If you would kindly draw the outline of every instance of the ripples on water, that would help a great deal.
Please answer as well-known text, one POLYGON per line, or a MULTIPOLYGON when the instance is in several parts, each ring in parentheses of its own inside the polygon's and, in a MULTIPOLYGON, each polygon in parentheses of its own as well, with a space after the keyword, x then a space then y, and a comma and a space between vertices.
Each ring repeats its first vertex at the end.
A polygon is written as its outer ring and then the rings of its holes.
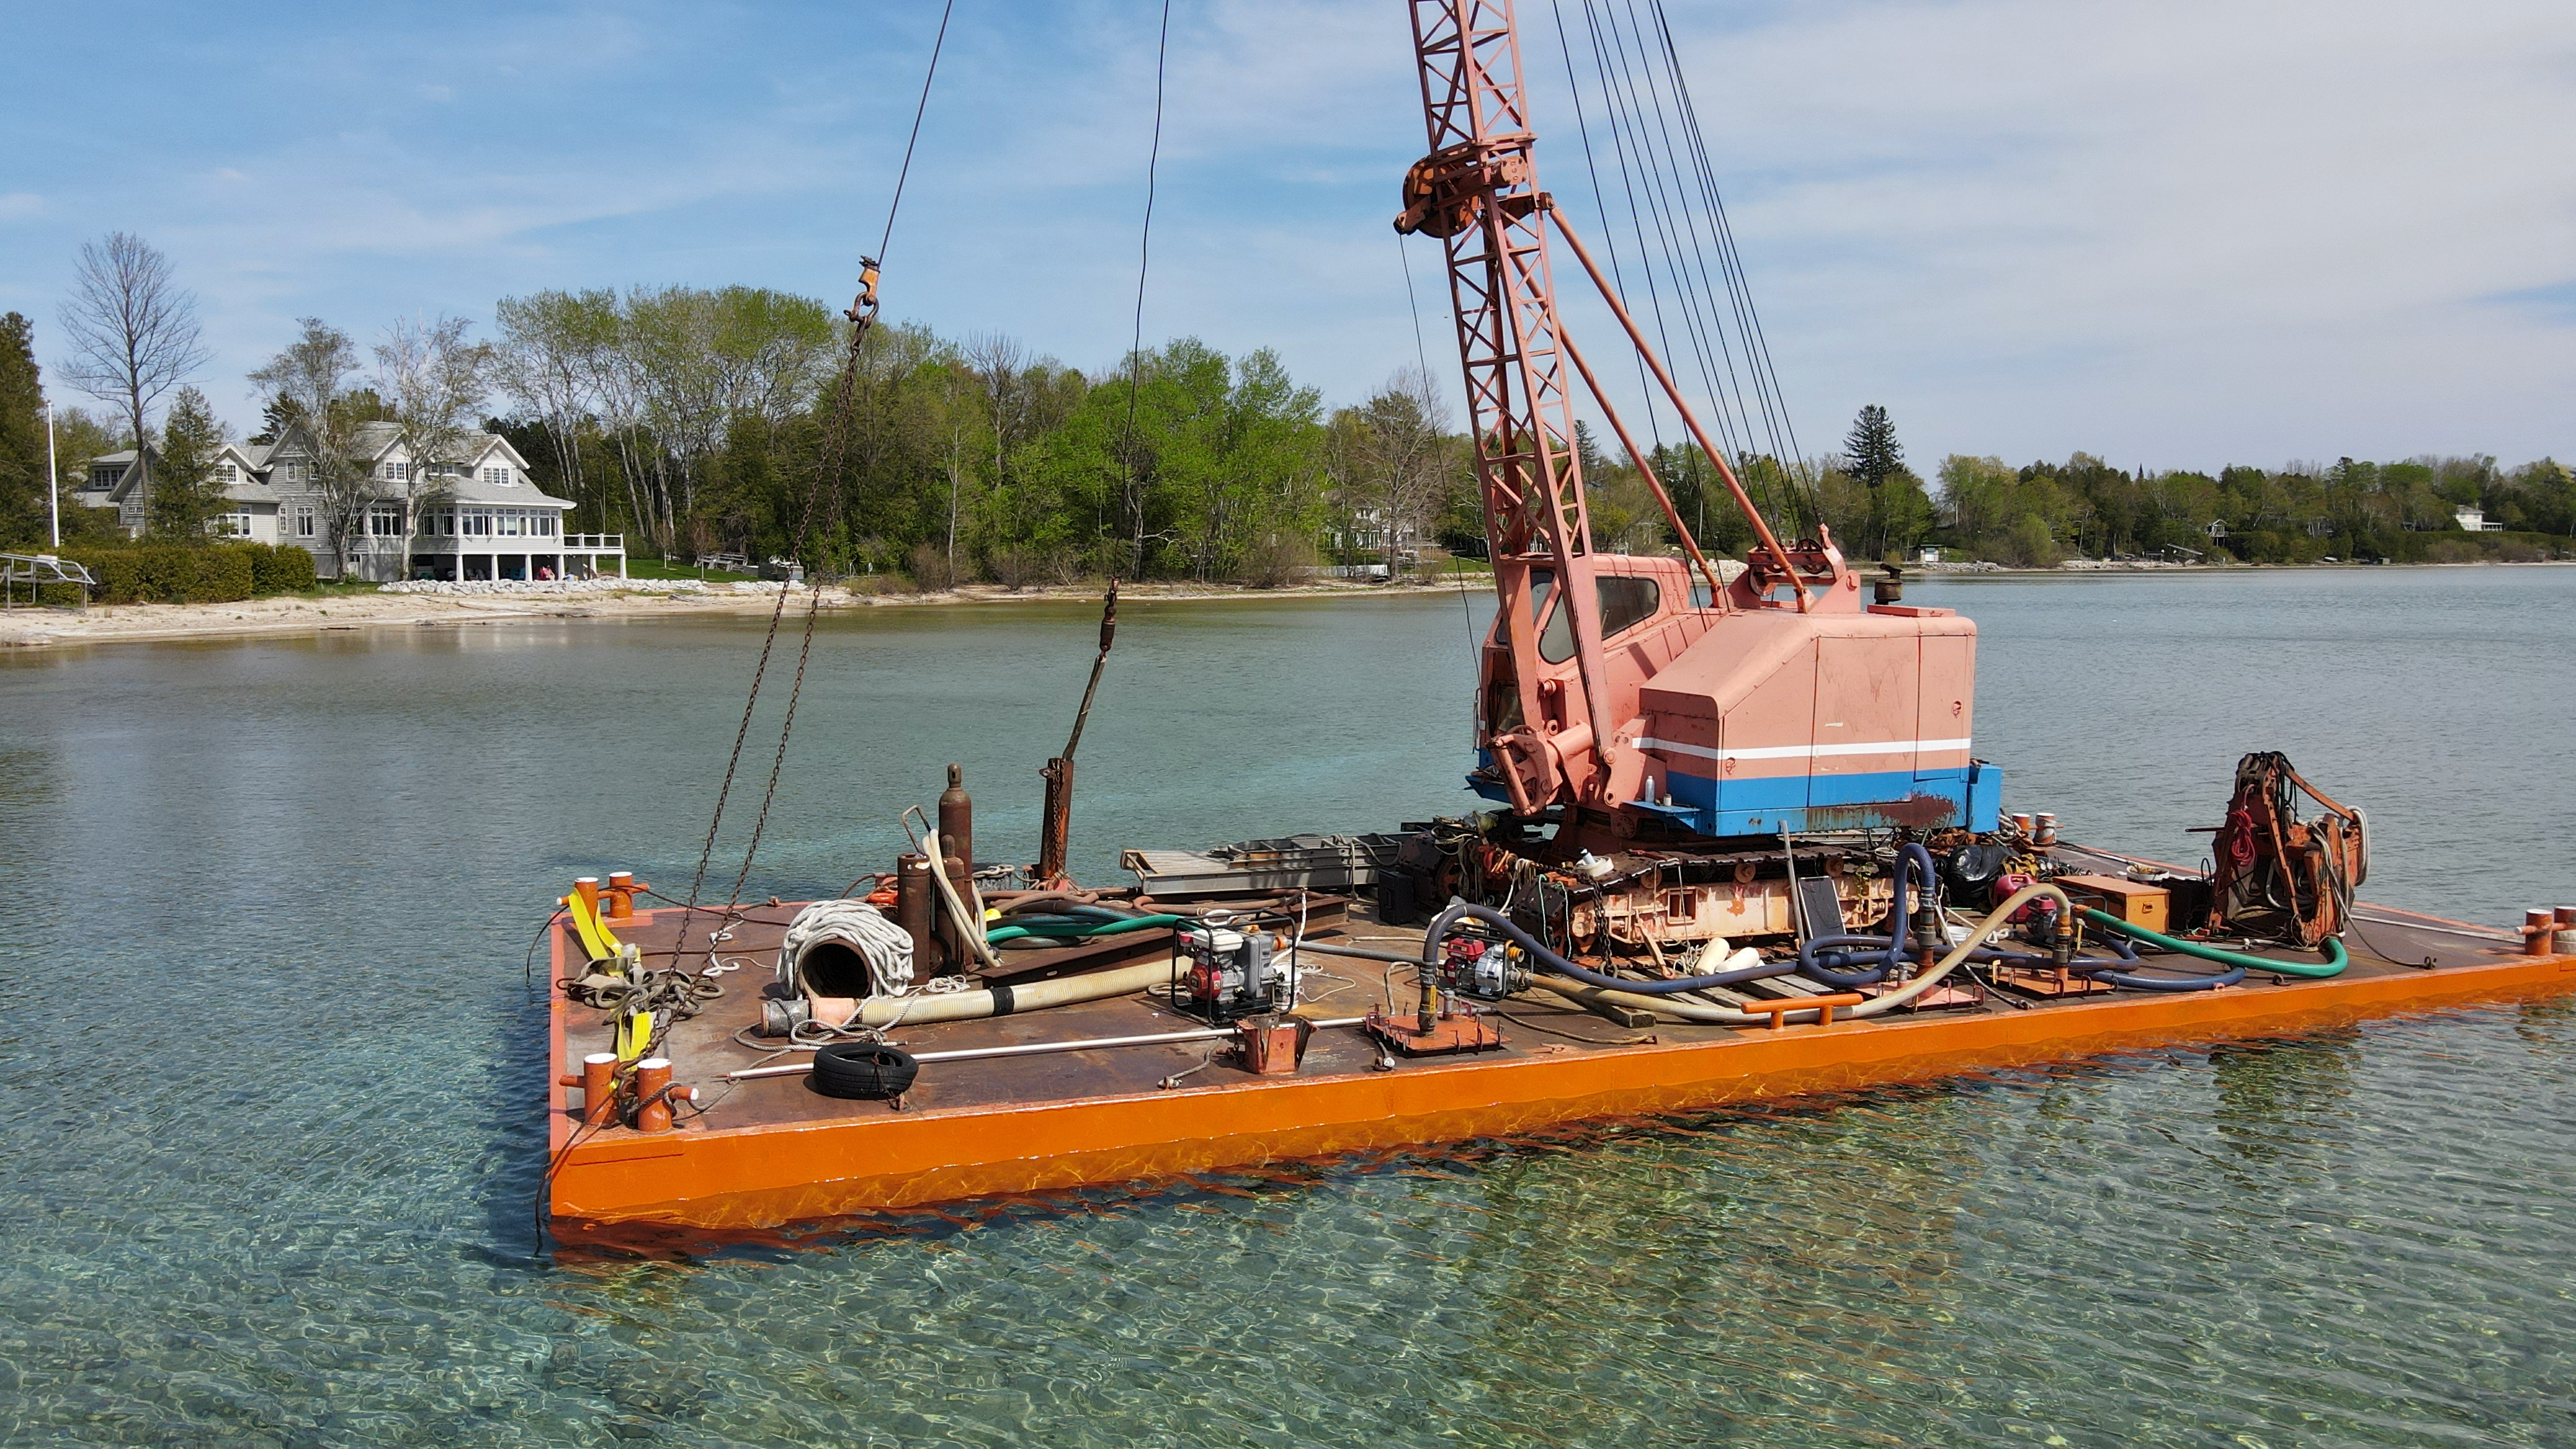
MULTIPOLYGON (((0 960, 0 1436, 14 1444, 673 1443, 2576 1444, 2575 1012, 2563 1003, 2495 1007, 2341 1031, 1360 1163, 1074 1196, 669 1260, 527 1258, 543 1064, 514 963, 557 878, 608 862, 686 872, 744 635, 691 625, 601 635, 536 627, 474 638, 120 650, 0 665, 0 960)), ((2236 595, 2153 583, 1953 588, 1986 628, 1983 741, 2064 812, 2168 837, 2213 811, 2238 750, 2276 744, 2379 810, 2384 897, 2492 918, 2569 880, 2566 850, 2489 861, 2489 877, 2449 890, 2468 815, 2567 819, 2560 704, 2504 667, 2564 635, 2569 590, 2556 572, 2257 579, 2236 595), (2294 650, 2224 654, 2182 689, 2062 670, 2069 644, 2107 643, 2153 608, 2169 663, 2248 630, 2252 607, 2294 650), (2131 769, 2192 761, 2194 796, 2087 766, 2106 737, 2131 769), (2360 588, 2461 608, 2355 628, 2360 588), (2474 764, 2443 786, 2411 762, 2426 751, 2474 764)), ((1460 744, 1464 628, 1455 608, 1151 610, 1125 633, 1113 708, 1086 738, 1082 839, 1194 843, 1270 828, 1355 828, 1445 806, 1460 744), (1352 716, 1298 729, 1289 705, 1348 695, 1352 716)), ((994 839, 1028 829, 1008 782, 1044 749, 1086 660, 1081 617, 1031 613, 1011 640, 950 617, 849 626, 850 668, 826 675, 765 890, 804 886, 882 851, 887 802, 935 790, 938 760, 975 761, 994 839), (907 742, 893 724, 944 709, 939 739, 907 742)))

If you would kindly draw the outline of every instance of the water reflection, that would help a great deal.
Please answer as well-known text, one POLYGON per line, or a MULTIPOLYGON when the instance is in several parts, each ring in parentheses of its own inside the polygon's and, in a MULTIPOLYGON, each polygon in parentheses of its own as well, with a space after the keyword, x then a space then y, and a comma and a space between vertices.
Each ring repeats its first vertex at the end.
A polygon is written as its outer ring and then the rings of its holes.
POLYGON ((2315 1134, 2342 1119, 2354 1084, 2361 1028, 2346 1027, 2303 1034, 2295 1039, 2222 1043, 2207 1053, 2216 1092, 2212 1121, 2217 1133, 2245 1164, 2259 1164, 2275 1175, 2287 1167, 2296 1178, 2295 1163, 2314 1160, 2315 1134))
MULTIPOLYGON (((0 1443, 776 1443, 1325 1444, 2558 1443, 2576 1399, 2576 1175, 2569 1005, 2489 1007, 2281 1045, 2241 1044, 1477 1147, 1126 1188, 635 1255, 524 1256, 540 1171, 541 1016, 524 1002, 518 958, 565 877, 609 866, 686 878, 732 728, 756 626, 559 624, 0 658, 0 860, 14 890, 0 910, 0 1221, 0 1443)), ((2009 763, 2016 799, 2115 840, 2206 824, 2241 749, 2273 744, 2373 808, 2378 893, 2489 920, 2558 889, 2560 862, 2477 853, 2496 835, 2551 840, 2575 814, 2552 683, 2522 663, 2553 649, 2576 573, 2450 571, 2437 608, 2401 607, 2417 584, 2281 575, 2245 587, 1933 585, 1983 626, 1981 750, 2009 763), (2060 661, 2121 647, 2200 688, 2145 698, 2055 691, 2060 661), (2372 671, 2459 680, 2456 691, 2351 692, 2372 671), (2253 628, 2298 643, 2257 656, 2211 647, 2253 628), (2390 739, 2446 751, 2454 767, 2423 779, 2390 739)), ((1077 869, 1107 879, 1118 846, 1363 827, 1460 807, 1468 653, 1454 598, 1360 606, 1152 607, 1136 615, 1086 741, 1077 869)), ((1077 609, 891 611, 830 626, 754 893, 834 889, 896 847, 892 815, 965 762, 991 839, 1031 841, 1036 778, 1090 661, 1097 615, 1077 609)))

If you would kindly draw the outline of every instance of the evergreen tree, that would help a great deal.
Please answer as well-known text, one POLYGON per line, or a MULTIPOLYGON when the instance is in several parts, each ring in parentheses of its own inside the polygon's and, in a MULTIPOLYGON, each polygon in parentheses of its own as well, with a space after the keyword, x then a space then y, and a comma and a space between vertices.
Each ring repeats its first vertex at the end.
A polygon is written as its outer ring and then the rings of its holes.
POLYGON ((1861 409, 1843 446, 1845 472, 1874 491, 1903 468, 1903 452, 1885 407, 1871 403, 1861 409))
POLYGON ((215 470, 224 441, 221 427, 203 393, 192 386, 180 389, 165 420, 159 459, 149 485, 148 504, 150 531, 157 536, 180 542, 204 542, 211 520, 222 511, 224 501, 215 470))
POLYGON ((293 398, 280 394, 272 396, 263 406, 260 431, 246 439, 248 443, 259 445, 272 445, 298 421, 301 413, 293 398))
POLYGON ((1844 472, 1867 489, 1868 509, 1861 552, 1864 557, 1882 557, 1904 525, 1915 523, 1911 498, 1893 502, 1887 497, 1890 480, 1911 477, 1903 462, 1903 451, 1884 406, 1870 403, 1861 409, 1843 446, 1844 472))
POLYGON ((32 350, 32 324, 22 314, 11 312, 0 318, 0 540, 12 545, 42 543, 48 536, 48 504, 52 482, 47 471, 41 378, 32 350))

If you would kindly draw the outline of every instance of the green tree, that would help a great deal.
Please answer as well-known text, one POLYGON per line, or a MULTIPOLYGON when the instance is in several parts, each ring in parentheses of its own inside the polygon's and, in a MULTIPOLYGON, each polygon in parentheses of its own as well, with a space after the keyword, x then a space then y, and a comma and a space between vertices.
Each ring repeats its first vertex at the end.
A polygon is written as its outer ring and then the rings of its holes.
POLYGON ((223 510, 224 492, 216 473, 225 433, 203 392, 192 386, 180 388, 165 418, 158 466, 149 480, 147 500, 149 532, 156 537, 175 542, 204 544, 214 518, 223 510))
POLYGON ((1871 403, 1860 410, 1842 448, 1842 471, 1866 490, 1868 504, 1860 538, 1862 555, 1878 559, 1902 544, 1897 535, 1908 527, 1918 532, 1928 524, 1929 504, 1917 507, 1922 488, 1903 464, 1903 451, 1885 407, 1871 403), (1912 481, 1912 497, 1890 497, 1889 485, 1901 479, 1912 481))
POLYGON ((48 471, 42 377, 32 349, 32 325, 24 315, 13 311, 0 318, 0 539, 13 546, 41 544, 50 537, 48 518, 53 481, 48 471))
POLYGON ((375 489, 356 451, 358 425, 382 408, 374 393, 353 394, 350 386, 360 364, 349 336, 318 318, 300 319, 300 336, 249 378, 292 406, 295 423, 273 454, 279 482, 288 488, 307 487, 317 496, 326 546, 332 551, 337 576, 346 577, 375 489))

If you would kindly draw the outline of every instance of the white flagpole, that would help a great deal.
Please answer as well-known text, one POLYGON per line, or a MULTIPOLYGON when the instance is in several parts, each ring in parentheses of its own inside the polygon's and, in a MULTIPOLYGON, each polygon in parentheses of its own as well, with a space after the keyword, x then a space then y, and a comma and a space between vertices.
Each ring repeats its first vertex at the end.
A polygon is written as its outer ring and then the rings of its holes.
POLYGON ((51 400, 46 401, 48 443, 48 497, 52 547, 59 551, 60 543, 59 496, 59 473, 56 452, 53 407, 51 400))

